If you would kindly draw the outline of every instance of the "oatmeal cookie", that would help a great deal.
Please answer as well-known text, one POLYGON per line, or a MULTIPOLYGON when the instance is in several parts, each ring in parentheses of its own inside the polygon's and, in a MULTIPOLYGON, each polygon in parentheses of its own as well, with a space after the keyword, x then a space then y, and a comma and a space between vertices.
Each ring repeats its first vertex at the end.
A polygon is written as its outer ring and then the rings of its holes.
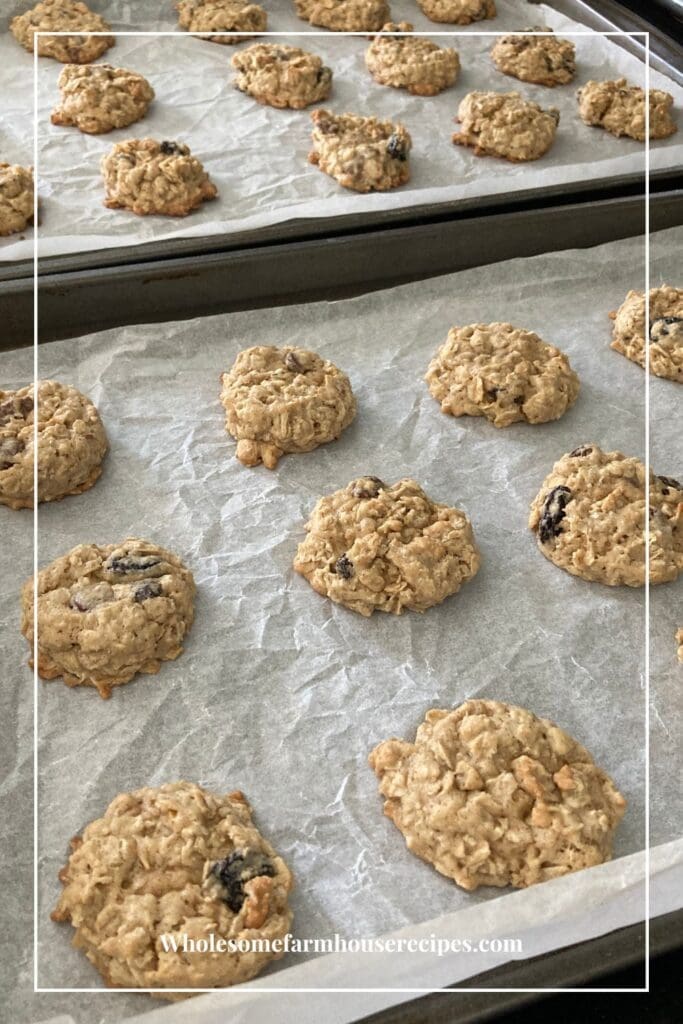
POLYGON ((417 0, 419 7, 426 16, 434 22, 461 25, 466 25, 486 19, 494 18, 497 12, 494 0, 417 0))
POLYGON ((155 95, 153 88, 143 76, 135 72, 106 64, 88 65, 83 66, 72 64, 63 68, 58 81, 61 97, 59 106, 51 113, 52 124, 63 126, 73 126, 88 134, 102 134, 131 125, 144 117, 155 95))
POLYGON ((262 462, 268 469, 274 469, 283 453, 304 453, 338 438, 356 416, 356 402, 348 377, 333 364, 310 351, 295 346, 255 346, 239 353, 230 371, 221 375, 221 402, 226 412, 226 431, 237 440, 236 457, 246 466, 254 466, 262 462))
POLYGON ((36 414, 38 418, 38 493, 40 502, 50 502, 88 490, 100 477, 107 446, 106 434, 96 407, 87 397, 73 387, 50 380, 43 380, 38 382, 38 404, 36 410, 33 384, 15 391, 0 391, 0 503, 13 509, 32 508, 34 503, 34 426, 36 414))
POLYGON ((232 951, 227 944, 258 940, 269 943, 284 939, 293 921, 287 898, 293 884, 289 868, 253 823, 251 806, 239 790, 221 796, 184 780, 120 794, 110 804, 102 817, 88 824, 82 834, 71 839, 71 853, 59 876, 63 889, 51 919, 71 923, 75 930, 73 945, 82 950, 110 986, 160 989, 225 987, 249 980, 283 953, 262 950, 232 951), (182 955, 184 939, 211 943, 216 950, 182 955), (170 944, 174 939, 179 949, 175 952, 170 944))
POLYGON ((327 110, 319 109, 310 114, 314 125, 312 135, 313 147, 308 160, 344 187, 358 192, 385 191, 405 184, 410 178, 408 158, 412 144, 410 135, 402 124, 351 114, 336 115, 327 110))
POLYGON ((0 237, 22 232, 34 221, 34 181, 32 169, 6 163, 0 163, 0 237))
POLYGON ((389 486, 376 477, 363 477, 318 501, 306 526, 308 537, 299 545, 293 568, 306 578, 316 592, 360 614, 370 616, 375 610, 400 614, 406 609, 423 612, 456 592, 478 572, 480 559, 471 525, 466 515, 458 509, 432 501, 414 480, 406 479, 389 486))
POLYGON ((126 208, 139 215, 185 216, 205 202, 215 198, 218 192, 199 160, 192 155, 188 146, 174 141, 159 141, 149 138, 128 140, 115 144, 111 151, 102 158, 101 167, 106 193, 104 205, 110 208, 126 208))
POLYGON ((50 57, 67 64, 86 64, 95 60, 115 44, 115 37, 111 35, 97 36, 80 35, 79 32, 108 32, 111 26, 98 14, 91 11, 85 3, 74 0, 41 0, 33 9, 13 18, 10 24, 10 30, 20 44, 30 52, 34 52, 34 35, 38 32, 74 32, 71 36, 40 36, 38 42, 38 54, 42 57, 50 57))
POLYGON ((429 709, 413 743, 394 738, 380 743, 370 754, 369 763, 379 779, 380 794, 385 798, 384 812, 404 835, 408 849, 469 892, 483 885, 525 887, 611 860, 613 836, 627 805, 611 778, 595 764, 589 752, 554 723, 519 707, 491 700, 472 699, 453 710, 429 709))
POLYGON ((390 20, 390 9, 386 0, 294 0, 297 14, 312 25, 334 31, 378 31, 384 23, 390 20))
POLYGON ((258 43, 234 54, 231 60, 232 67, 237 71, 234 84, 237 89, 248 94, 261 103, 278 108, 302 109, 309 105, 326 99, 330 92, 332 81, 332 70, 324 65, 320 57, 297 47, 283 44, 258 43))
POLYGON ((457 52, 453 49, 445 49, 422 37, 394 34, 413 32, 413 25, 407 22, 394 23, 390 22, 383 26, 381 34, 376 36, 365 55, 365 63, 372 76, 379 84, 396 88, 404 88, 411 94, 429 96, 437 95, 455 82, 460 66, 457 52))
POLYGON ((521 35, 507 35, 498 38, 491 51, 492 61, 499 71, 522 81, 551 87, 571 83, 576 71, 575 46, 571 41, 555 37, 551 30, 535 27, 527 31, 547 33, 541 36, 521 35))
MULTIPOLYGON (((173 660, 182 653, 182 641, 192 624, 195 587, 192 574, 174 554, 145 540, 128 538, 118 545, 98 546, 90 543, 78 546, 40 571, 37 576, 38 674, 47 681, 61 676, 68 687, 93 686, 102 698, 109 698, 113 687, 127 683, 139 672, 153 674, 159 671, 162 661, 173 660)), ((34 579, 29 579, 22 591, 22 630, 32 651, 34 636, 34 579)))
POLYGON ((179 15, 179 27, 194 33, 202 33, 202 38, 215 43, 230 45, 239 43, 267 29, 267 12, 259 5, 251 3, 246 0, 181 0, 175 5, 179 15), (232 32, 250 33, 250 35, 231 36, 224 34, 232 32))
MULTIPOLYGON (((580 117, 588 125, 601 127, 617 137, 626 136, 639 141, 645 141, 645 93, 643 89, 629 84, 625 78, 611 81, 590 81, 577 92, 580 117)), ((649 89, 649 138, 662 139, 676 133, 677 127, 671 116, 673 98, 669 93, 656 89, 649 89)))
POLYGON ((493 323, 454 327, 430 364, 425 378, 431 393, 440 403, 442 411, 456 417, 464 415, 484 416, 497 427, 506 427, 519 420, 537 424, 559 419, 575 401, 579 390, 579 381, 565 354, 533 333, 505 323, 493 323))
MULTIPOLYGON (((651 372, 660 377, 683 383, 683 289, 664 285, 651 289, 649 295, 649 318, 648 341, 651 372)), ((645 307, 644 292, 631 290, 618 310, 609 314, 614 321, 612 348, 644 368, 646 359, 645 336, 645 307)))
MULTIPOLYGON (((563 456, 554 466, 531 505, 529 527, 536 535, 539 548, 545 557, 564 570, 583 579, 613 586, 622 585, 636 587, 645 585, 645 467, 641 461, 618 452, 603 452, 596 444, 586 444, 563 456)), ((649 517, 650 583, 657 584, 675 580, 683 568, 683 489, 677 481, 650 473, 649 517)))
POLYGON ((513 162, 523 162, 536 160, 545 154, 553 144, 560 117, 559 111, 555 108, 543 109, 533 101, 525 100, 516 92, 505 93, 491 92, 471 92, 465 96, 460 104, 456 120, 462 124, 460 132, 452 135, 452 141, 457 144, 471 147, 477 156, 489 155, 504 158, 513 162))

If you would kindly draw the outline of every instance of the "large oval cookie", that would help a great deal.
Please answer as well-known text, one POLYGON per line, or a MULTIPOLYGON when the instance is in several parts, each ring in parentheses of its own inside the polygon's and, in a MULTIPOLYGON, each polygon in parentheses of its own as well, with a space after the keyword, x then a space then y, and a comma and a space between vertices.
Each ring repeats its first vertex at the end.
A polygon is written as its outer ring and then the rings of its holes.
POLYGON ((302 109, 309 105, 326 99, 329 94, 332 82, 332 70, 323 64, 321 58, 300 48, 284 44, 259 43, 237 52, 231 59, 231 65, 237 71, 234 84, 237 89, 248 94, 261 103, 278 108, 302 109))
POLYGON ((201 34, 201 38, 216 43, 230 45, 239 43, 255 34, 265 31, 267 27, 267 13, 260 5, 251 3, 246 0, 179 0, 176 6, 179 16, 179 26, 189 32, 201 34), (240 32, 237 36, 231 35, 232 32, 240 32))
POLYGON ((461 124, 460 131, 452 135, 452 141, 456 144, 470 147, 477 156, 489 155, 506 159, 512 162, 524 162, 536 160, 545 154, 553 144, 560 116, 556 108, 544 109, 533 101, 523 99, 517 92, 503 93, 490 91, 468 93, 460 103, 456 120, 461 124))
POLYGON ((529 35, 510 35, 498 37, 491 51, 491 58, 497 69, 505 74, 523 81, 550 87, 567 84, 573 80, 576 71, 575 45, 569 40, 556 37, 550 29, 535 28, 528 31, 543 34, 529 35))
POLYGON ((377 31, 390 19, 389 4, 384 0, 294 0, 298 16, 312 25, 335 31, 353 32, 360 31, 377 31))
POLYGON ((404 89, 413 95, 434 96, 455 83, 459 68, 459 57, 454 49, 441 47, 427 39, 408 34, 413 32, 413 25, 407 22, 390 23, 384 25, 380 34, 376 36, 365 54, 365 63, 372 76, 379 84, 404 89))
POLYGON ((173 141, 159 141, 149 138, 127 140, 116 144, 100 161, 105 188, 105 206, 115 209, 124 208, 142 216, 146 215, 185 216, 205 202, 215 198, 218 192, 199 160, 193 156, 187 145, 173 141))
POLYGON ((155 95, 154 90, 146 79, 136 72, 106 64, 91 65, 68 65, 62 70, 58 82, 61 95, 60 104, 52 111, 51 120, 55 125, 76 127, 82 132, 89 134, 102 134, 131 125, 144 117, 155 95))
POLYGON ((337 115, 320 108, 312 113, 313 129, 312 136, 313 148, 309 155, 309 161, 344 187, 359 192, 386 191, 404 184, 410 179, 409 155, 412 144, 410 135, 402 124, 367 116, 348 114, 337 115))
POLYGON ((34 8, 14 17, 10 24, 10 30, 20 44, 30 52, 34 52, 35 33, 71 33, 67 35, 41 35, 38 39, 38 56, 50 57, 67 64, 86 64, 95 60, 115 44, 115 37, 111 35, 90 35, 78 33, 107 33, 111 26, 98 14, 94 12, 84 3, 77 0, 41 0, 34 8))
MULTIPOLYGON (((604 81, 590 81, 577 91, 580 118, 588 125, 601 127, 616 137, 629 137, 638 141, 645 141, 645 92, 641 87, 632 85, 623 79, 604 81)), ((667 138, 678 130, 672 117, 673 97, 664 90, 650 89, 649 94, 649 139, 667 138)))

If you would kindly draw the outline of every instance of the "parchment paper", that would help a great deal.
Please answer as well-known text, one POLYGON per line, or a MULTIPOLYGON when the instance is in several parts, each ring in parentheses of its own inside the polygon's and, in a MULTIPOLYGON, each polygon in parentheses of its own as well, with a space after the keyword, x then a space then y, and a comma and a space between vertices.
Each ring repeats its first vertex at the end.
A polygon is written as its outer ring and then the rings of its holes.
MULTIPOLYGON (((363 196, 349 192, 307 162, 310 145, 310 111, 282 111, 263 106, 233 88, 230 58, 235 48, 198 40, 179 32, 177 38, 123 38, 101 59, 143 72, 153 84, 158 97, 147 118, 129 128, 95 137, 51 125, 49 115, 58 97, 57 80, 62 66, 49 58, 39 61, 39 159, 41 204, 40 255, 47 256, 183 236, 201 236, 252 229, 300 218, 329 216, 455 200, 642 171, 645 163, 643 145, 582 124, 577 111, 575 89, 590 79, 625 77, 644 86, 645 65, 607 37, 591 35, 576 37, 578 72, 573 84, 552 89, 522 83, 497 71, 487 56, 494 39, 475 33, 508 31, 546 23, 566 35, 586 28, 543 5, 530 5, 523 0, 500 0, 498 18, 464 28, 452 42, 460 52, 462 71, 453 89, 427 100, 375 84, 364 66, 367 38, 322 34, 297 17, 289 0, 269 0, 270 31, 313 32, 307 38, 286 40, 318 51, 335 72, 333 93, 325 105, 338 112, 372 113, 404 122, 413 136, 412 179, 407 186, 388 193, 363 196), (126 211, 104 209, 99 162, 116 140, 148 136, 186 140, 219 187, 219 198, 185 219, 140 217, 126 211), (559 133, 551 151, 538 162, 517 165, 493 158, 477 158, 467 149, 452 145, 453 119, 462 96, 475 89, 513 90, 562 112, 559 133)), ((33 163, 32 59, 7 32, 0 37, 0 93, 3 97, 0 151, 4 160, 33 163)), ((173 6, 169 1, 133 5, 115 0, 92 5, 106 14, 116 29, 174 30, 173 6)), ((683 161, 681 133, 651 146, 651 169, 674 168, 683 161)), ((452 28, 431 23, 411 0, 392 3, 393 18, 411 20, 417 31, 438 33, 452 28)), ((0 240, 0 261, 32 257, 32 231, 23 238, 0 240)), ((680 109, 683 89, 654 71, 650 83, 672 93, 680 109)), ((17 3, 0 0, 0 12, 15 12, 17 3)))

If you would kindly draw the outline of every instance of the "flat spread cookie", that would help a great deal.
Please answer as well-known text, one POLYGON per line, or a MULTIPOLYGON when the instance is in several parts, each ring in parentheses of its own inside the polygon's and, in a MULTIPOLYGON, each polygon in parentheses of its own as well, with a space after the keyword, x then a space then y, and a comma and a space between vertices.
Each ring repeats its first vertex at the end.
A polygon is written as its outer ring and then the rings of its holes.
POLYGON ((323 109, 312 112, 313 130, 312 135, 313 149, 309 155, 309 161, 336 180, 343 187, 359 192, 384 191, 405 184, 410 178, 408 158, 412 143, 410 135, 402 124, 351 114, 336 115, 323 109))
POLYGON ((265 31, 267 27, 267 12, 259 5, 250 3, 245 0, 181 0, 175 5, 179 15, 179 26, 188 31, 202 34, 202 38, 212 42, 229 45, 241 42, 253 34, 265 31), (242 34, 235 37, 225 33, 238 32, 242 34))
POLYGON ((102 158, 101 167, 106 193, 104 205, 110 208, 126 208, 139 215, 185 216, 204 202, 215 198, 218 192, 199 160, 192 155, 188 146, 174 141, 157 141, 150 138, 129 140, 115 144, 111 151, 102 158))
POLYGON ((38 40, 38 56, 50 57, 67 64, 86 64, 95 60, 116 43, 113 35, 78 35, 79 32, 108 32, 111 26, 98 14, 91 11, 85 3, 68 0, 42 0, 33 9, 13 18, 10 24, 10 30, 20 44, 30 52, 34 52, 34 35, 38 32, 71 32, 75 34, 66 36, 40 36, 38 40))
POLYGON ((389 22, 383 26, 381 34, 376 36, 365 55, 366 66, 375 80, 380 84, 397 88, 404 88, 411 94, 426 96, 436 95, 454 83, 459 69, 459 59, 456 50, 443 48, 424 38, 407 35, 398 35, 394 33, 409 33, 413 31, 413 25, 407 22, 393 23, 389 22))
POLYGON ((34 503, 34 423, 38 416, 38 494, 40 502, 49 502, 86 491, 97 481, 102 471, 101 463, 107 450, 106 434, 96 408, 88 398, 73 387, 50 380, 43 380, 38 383, 38 405, 36 410, 34 386, 30 385, 16 391, 0 391, 0 503, 15 509, 32 508, 34 503))
MULTIPOLYGON (((631 85, 624 78, 612 81, 590 81, 577 92, 580 116, 586 124, 600 127, 618 137, 625 136, 641 141, 645 141, 645 93, 642 88, 631 85)), ((656 89, 649 89, 649 138, 654 139, 666 138, 676 132, 677 128, 671 116, 673 98, 669 93, 656 89)))
POLYGON ((63 126, 73 126, 87 134, 100 134, 131 125, 144 117, 155 95, 153 88, 143 76, 135 72, 105 64, 91 65, 68 65, 62 70, 58 81, 61 97, 59 106, 51 113, 52 124, 63 126))
POLYGON ((320 57, 297 47, 283 44, 266 44, 254 45, 233 55, 230 63, 237 72, 234 83, 237 89, 250 95, 259 102, 278 108, 302 109, 309 105, 326 99, 330 91, 332 80, 332 70, 324 65, 320 57))
MULTIPOLYGON (((613 586, 622 585, 636 587, 645 585, 645 467, 641 461, 618 452, 603 452, 596 444, 586 444, 563 456, 554 466, 531 505, 529 527, 536 535, 539 548, 545 557, 564 570, 583 579, 613 586)), ((649 514, 650 583, 657 584, 674 580, 683 569, 683 489, 677 481, 650 473, 649 514)))
POLYGON ((419 8, 433 22, 464 25, 495 17, 497 12, 494 0, 417 0, 419 8))
POLYGON ((528 31, 545 33, 541 35, 507 35, 498 38, 491 51, 491 58, 499 71, 523 81, 551 87, 570 83, 574 77, 576 69, 574 45, 571 41, 555 37, 551 30, 535 28, 528 31))
POLYGON ((560 115, 556 108, 543 109, 533 101, 524 100, 518 93, 473 92, 466 95, 460 104, 456 121, 461 122, 461 131, 452 136, 452 141, 457 144, 471 147, 477 156, 488 155, 501 157, 513 162, 533 161, 544 155, 551 147, 555 137, 560 115))
MULTIPOLYGON (((162 662, 175 659, 182 651, 182 642, 192 623, 195 588, 192 574, 174 554, 147 541, 129 537, 118 545, 99 546, 92 544, 80 545, 39 572, 37 578, 38 674, 47 681, 61 676, 68 687, 93 686, 104 699, 110 696, 113 687, 127 683, 139 672, 152 674, 158 672, 162 662)), ((34 627, 34 582, 32 578, 25 584, 22 594, 22 631, 33 651, 34 627)))
POLYGON ((312 25, 335 31, 377 31, 390 19, 390 9, 386 0, 294 0, 297 14, 312 25))
POLYGON ((32 169, 6 163, 0 163, 0 237, 22 232, 34 221, 34 181, 32 169))
POLYGON ((292 346, 255 346, 239 353, 230 371, 221 375, 221 399, 226 415, 226 429, 237 441, 237 458, 246 466, 254 466, 262 462, 268 469, 274 469, 283 453, 305 453, 337 438, 355 417, 356 403, 348 377, 332 363, 305 349, 292 346))
POLYGON ((454 327, 430 364, 425 378, 431 393, 440 403, 442 411, 456 417, 464 415, 484 416, 497 427, 505 427, 520 420, 536 424, 559 419, 575 401, 579 390, 579 380, 563 352, 544 341, 537 335, 504 322, 454 327))
MULTIPOLYGON (((648 340, 650 371, 660 377, 683 383, 683 289, 665 285, 649 290, 649 319, 648 340)), ((645 305, 644 292, 631 290, 618 310, 609 314, 614 321, 612 348, 644 368, 646 362, 645 323, 645 305)))
POLYGON ((75 930, 73 945, 82 950, 110 986, 169 989, 225 987, 249 980, 283 953, 263 948, 285 938, 293 921, 287 898, 293 883, 289 868, 253 824, 251 807, 239 790, 220 796, 190 782, 177 782, 117 795, 100 818, 91 822, 71 843, 71 853, 59 877, 64 887, 51 919, 71 923, 75 930), (215 951, 183 953, 184 939, 213 946, 215 951), (251 942, 255 947, 241 952, 239 944, 251 942))
POLYGON ((478 572, 480 559, 470 522, 462 511, 431 500, 414 480, 406 479, 389 486, 376 477, 363 477, 318 501, 306 526, 308 537, 299 545, 293 567, 306 578, 315 591, 352 610, 369 617, 375 610, 400 614, 406 609, 422 612, 455 593, 478 572))
POLYGON ((408 849, 469 892, 483 885, 525 887, 611 860, 614 833, 624 813, 627 804, 609 776, 598 766, 585 748, 552 722, 522 708, 495 701, 473 699, 452 710, 430 709, 417 731, 414 743, 393 738, 379 744, 370 755, 370 764, 379 779, 380 794, 385 798, 384 812, 404 835, 408 849))

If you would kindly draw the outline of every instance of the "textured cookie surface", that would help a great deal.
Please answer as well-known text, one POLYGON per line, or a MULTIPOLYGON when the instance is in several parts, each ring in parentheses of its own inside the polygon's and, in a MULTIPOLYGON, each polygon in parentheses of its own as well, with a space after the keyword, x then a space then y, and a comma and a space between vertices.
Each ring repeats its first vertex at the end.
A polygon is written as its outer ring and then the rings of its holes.
POLYGON ((66 65, 60 74, 58 83, 61 95, 60 103, 51 114, 52 123, 61 126, 74 126, 84 133, 99 134, 131 125, 144 117, 154 97, 154 90, 146 79, 138 73, 106 64, 88 65, 74 65, 66 65))
POLYGON ((335 31, 377 31, 390 19, 390 9, 386 0, 294 0, 298 16, 313 25, 335 31))
POLYGON ((38 383, 38 406, 36 410, 33 384, 16 391, 0 391, 0 503, 14 509, 31 508, 34 502, 34 437, 35 417, 38 416, 38 493, 40 502, 48 502, 88 490, 102 474, 101 464, 107 449, 107 438, 97 410, 88 398, 73 387, 47 379, 38 383))
POLYGON ((158 141, 147 138, 129 140, 115 144, 111 151, 102 158, 101 169, 105 186, 105 206, 112 208, 126 208, 139 215, 185 216, 204 202, 215 198, 218 192, 199 160, 192 155, 188 146, 174 141, 158 141))
POLYGON ((300 48, 283 44, 266 44, 254 45, 233 55, 231 63, 236 72, 235 81, 236 88, 250 95, 260 102, 274 107, 300 109, 326 99, 330 91, 332 80, 332 70, 325 66, 319 57, 300 48))
POLYGON ((245 0, 181 0, 175 5, 179 15, 179 27, 194 33, 202 33, 202 37, 212 42, 229 45, 241 42, 248 37, 244 35, 232 36, 224 34, 232 32, 249 33, 257 33, 267 30, 267 12, 259 5, 250 3, 245 0))
POLYGON ((226 987, 250 979, 281 953, 252 950, 245 952, 220 950, 218 943, 284 939, 293 919, 287 900, 293 881, 288 867, 253 824, 250 805, 239 790, 220 796, 190 782, 177 782, 117 795, 103 814, 71 841, 71 853, 59 876, 64 888, 51 918, 75 927, 74 943, 102 974, 108 986, 173 989, 226 987), (217 952, 182 954, 184 936, 191 940, 212 940, 217 952), (171 941, 180 947, 174 953, 171 941))
POLYGON ((36 32, 71 32, 75 34, 66 36, 41 36, 38 40, 38 56, 51 57, 63 63, 86 64, 95 60, 115 44, 115 37, 110 35, 98 36, 79 35, 78 32, 108 32, 111 26, 98 14, 90 10, 86 4, 72 0, 42 0, 34 8, 12 19, 9 29, 21 45, 31 53, 34 49, 34 37, 36 32))
POLYGON ((238 441, 236 456, 245 466, 254 466, 261 462, 268 468, 273 469, 283 454, 309 452, 320 445, 336 439, 355 417, 356 403, 348 376, 330 362, 310 351, 295 346, 255 346, 239 353, 230 371, 221 375, 221 399, 226 415, 226 430, 238 441))
POLYGON ((514 162, 534 161, 546 153, 554 141, 560 114, 555 108, 544 109, 534 102, 525 100, 517 93, 473 92, 466 95, 459 106, 457 120, 461 125, 460 131, 452 136, 453 143, 471 147, 476 155, 490 155, 504 158, 514 162))
MULTIPOLYGON (((94 686, 103 698, 109 697, 113 687, 129 682, 138 672, 157 673, 163 661, 175 659, 182 651, 182 642, 193 621, 194 580, 191 573, 175 555, 145 540, 128 538, 118 545, 99 546, 92 544, 80 545, 39 572, 37 577, 38 673, 46 681, 61 676, 67 686, 94 686)), ((33 649, 33 616, 34 582, 32 578, 25 584, 22 595, 22 631, 33 649)))
POLYGON ((464 25, 495 17, 497 12, 494 0, 417 0, 419 7, 426 16, 434 22, 464 25))
MULTIPOLYGON (((645 580, 645 467, 641 461, 618 452, 603 452, 596 444, 586 444, 561 458, 547 477, 532 504, 529 524, 545 557, 564 570, 583 579, 610 585, 644 586, 645 580)), ((656 584, 674 580, 683 569, 683 490, 676 480, 651 474, 649 520, 650 582, 656 584)))
POLYGON ((525 887, 610 860, 613 835, 627 804, 608 775, 595 764, 590 754, 557 725, 524 709, 491 700, 469 700, 454 710, 429 709, 413 743, 392 738, 378 745, 370 754, 370 764, 380 781, 380 792, 385 799, 384 812, 404 835, 408 849, 468 891, 481 885, 525 887))
MULTIPOLYGON (((665 285, 649 290, 649 315, 648 342, 651 373, 683 384, 683 289, 665 285)), ((644 292, 631 290, 618 310, 611 315, 614 321, 612 348, 644 368, 646 360, 645 337, 646 333, 644 292)))
POLYGON ((440 402, 442 411, 455 416, 467 415, 484 416, 499 428, 522 420, 536 424, 558 419, 575 402, 579 389, 579 382, 566 357, 560 350, 546 343, 534 333, 516 328, 506 322, 454 327, 430 364, 426 376, 430 392, 440 402))
POLYGON ((394 33, 411 33, 414 27, 408 22, 388 23, 383 26, 382 33, 375 37, 365 55, 366 66, 376 81, 380 84, 397 88, 404 88, 411 94, 427 96, 436 95, 454 83, 459 69, 458 53, 453 49, 440 47, 423 37, 389 34, 394 33))
MULTIPOLYGON (((600 127, 618 137, 627 136, 639 141, 645 141, 645 94, 642 88, 632 85, 623 79, 608 81, 590 81, 577 92, 580 116, 586 124, 600 127)), ((656 89, 649 89, 649 138, 654 139, 666 138, 676 132, 676 125, 672 118, 673 97, 669 93, 656 89)))
POLYGON ((307 538, 299 545, 294 564, 295 570, 303 575, 317 592, 367 617, 376 610, 399 614, 408 609, 422 612, 455 593, 478 572, 480 558, 470 522, 463 512, 431 500, 414 480, 406 479, 390 486, 375 477, 364 477, 351 482, 348 486, 318 501, 306 526, 307 538))
POLYGON ((28 225, 33 223, 34 213, 34 181, 32 169, 6 163, 0 163, 0 237, 24 231, 28 225))
MULTIPOLYGON (((496 67, 502 72, 523 81, 548 86, 562 85, 571 82, 576 72, 575 55, 575 46, 571 41, 555 37, 549 30, 542 35, 509 35, 498 38, 491 51, 491 57, 496 67)), ((544 31, 536 28, 530 31, 544 31)))
POLYGON ((409 134, 402 124, 351 114, 336 115, 323 109, 312 112, 313 130, 312 135, 313 149, 309 155, 309 161, 317 166, 344 187, 358 192, 383 191, 405 184, 411 178, 408 159, 412 143, 409 134))

